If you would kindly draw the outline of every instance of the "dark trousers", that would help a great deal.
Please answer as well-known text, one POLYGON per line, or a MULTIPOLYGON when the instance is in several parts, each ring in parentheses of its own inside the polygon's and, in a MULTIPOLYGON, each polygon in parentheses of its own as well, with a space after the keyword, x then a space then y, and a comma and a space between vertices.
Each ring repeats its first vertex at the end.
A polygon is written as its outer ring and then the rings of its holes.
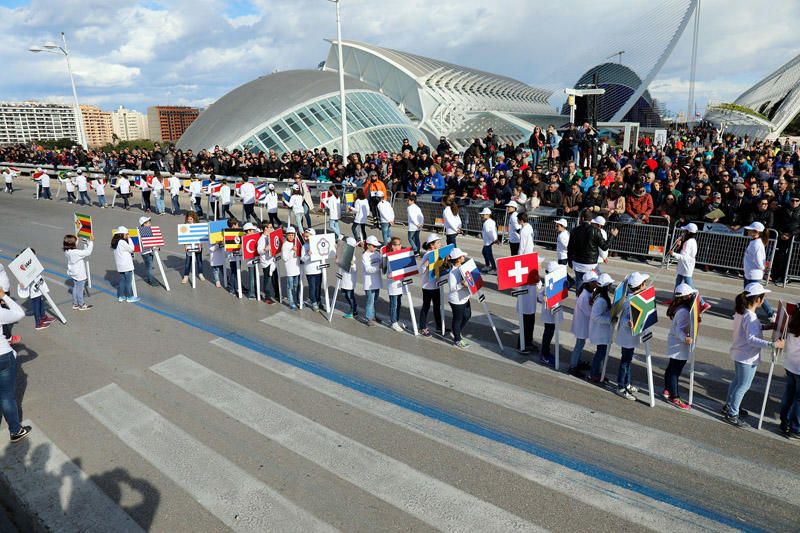
POLYGON ((786 386, 782 400, 780 412, 780 419, 793 433, 800 433, 800 374, 795 374, 786 370, 786 386))
POLYGON ((222 204, 222 217, 228 216, 227 217, 227 218, 236 219, 236 218, 230 210, 230 208, 231 204, 229 203, 227 204, 222 204))
POLYGON ((482 248, 482 254, 484 259, 485 267, 488 269, 496 270, 496 264, 495 260, 493 256, 492 245, 484 245, 482 248))
POLYGON ((678 384, 683 369, 687 361, 685 360, 680 360, 671 358, 665 371, 664 378, 665 385, 664 386, 669 392, 671 398, 679 398, 678 384))
POLYGON ((456 245, 456 242, 457 234, 447 234, 446 237, 446 241, 447 245, 451 244, 456 245))
POLYGON ((510 249, 512 257, 513 256, 518 255, 519 251, 520 244, 518 241, 517 243, 509 242, 510 249))
POLYGON ((243 204, 244 212, 244 218, 243 222, 247 222, 252 218, 256 223, 260 224, 260 221, 255 214, 254 210, 255 204, 243 204))
POLYGON ((151 209, 151 191, 142 191, 142 209, 146 211, 150 211, 151 209))
POLYGON ((264 299, 271 298, 277 300, 279 296, 279 281, 277 269, 271 275, 269 274, 270 268, 268 267, 262 269, 263 276, 262 291, 264 295, 264 299), (271 293, 270 290, 270 284, 266 281, 271 278, 271 293))
POLYGON ((321 290, 322 274, 307 274, 307 278, 309 291, 309 299, 312 305, 319 305, 320 303, 321 290))
POLYGON ((551 354, 551 344, 555 331, 555 324, 549 323, 545 323, 544 328, 541 347, 540 353, 542 358, 550 358, 551 354))
POLYGON ((463 329, 467 324, 471 317, 471 309, 470 302, 468 301, 464 304, 456 304, 450 303, 452 315, 451 329, 456 343, 462 340, 462 333, 463 329))
MULTIPOLYGON (((523 314, 523 335, 525 343, 526 348, 529 349, 533 346, 533 332, 535 324, 535 314, 523 314)), ((519 341, 519 335, 517 341, 517 345, 518 349, 520 348, 519 341)))
POLYGON ((278 216, 278 215, 277 211, 276 213, 268 213, 269 221, 273 228, 276 229, 280 227, 281 226, 281 222, 278 216))
POLYGON ((441 324, 441 306, 440 291, 437 287, 436 289, 423 289, 423 300, 419 315, 419 324, 421 328, 426 329, 427 327, 427 323, 428 313, 432 303, 433 305, 433 312, 435 321, 435 325, 434 329, 438 329, 441 324))
POLYGON ((350 312, 354 317, 358 315, 358 306, 357 301, 355 295, 355 291, 351 289, 342 289, 342 291, 346 300, 350 306, 350 312))

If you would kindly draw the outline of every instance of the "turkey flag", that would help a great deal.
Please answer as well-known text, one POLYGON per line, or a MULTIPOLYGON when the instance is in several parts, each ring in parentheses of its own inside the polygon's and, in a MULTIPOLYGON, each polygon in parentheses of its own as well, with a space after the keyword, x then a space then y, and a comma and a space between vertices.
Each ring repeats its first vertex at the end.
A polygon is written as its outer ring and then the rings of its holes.
POLYGON ((243 259, 247 261, 255 259, 258 257, 257 246, 260 236, 261 238, 261 233, 253 233, 242 236, 242 241, 243 259))

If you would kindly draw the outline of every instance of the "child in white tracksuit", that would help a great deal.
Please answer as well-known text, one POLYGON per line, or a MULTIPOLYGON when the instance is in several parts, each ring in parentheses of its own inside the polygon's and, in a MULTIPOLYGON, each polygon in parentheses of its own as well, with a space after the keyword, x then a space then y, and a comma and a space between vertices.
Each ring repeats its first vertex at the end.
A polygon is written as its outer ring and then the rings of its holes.
MULTIPOLYGON (((554 365, 555 361, 554 357, 551 353, 551 344, 556 329, 563 321, 563 311, 560 305, 555 312, 547 308, 544 284, 540 282, 537 287, 538 297, 540 304, 540 314, 544 329, 540 353, 540 357, 542 362, 547 365, 554 365)), ((560 267, 554 262, 549 262, 545 270, 549 273, 560 267)))
MULTIPOLYGON (((350 311, 344 314, 343 318, 356 318, 359 314, 357 301, 355 295, 355 289, 357 284, 358 274, 358 265, 354 252, 349 270, 345 271, 339 267, 338 271, 341 276, 341 283, 340 288, 344 295, 346 300, 350 306, 350 311)), ((346 243, 355 248, 358 244, 356 240, 352 237, 348 237, 346 243)))
POLYGON ((578 294, 574 312, 571 330, 576 339, 574 348, 571 355, 568 373, 576 377, 583 379, 584 375, 581 368, 582 365, 581 358, 584 346, 589 334, 589 324, 591 312, 591 308, 590 299, 595 287, 598 278, 596 273, 590 271, 584 275, 582 284, 577 288, 578 294))
POLYGON ((66 235, 63 240, 63 249, 67 262, 67 273, 73 281, 73 288, 72 292, 73 302, 72 308, 76 310, 87 310, 93 307, 85 303, 84 298, 84 292, 88 277, 88 272, 86 260, 91 254, 93 250, 93 236, 88 240, 85 247, 79 249, 77 246, 78 238, 74 235, 66 235))

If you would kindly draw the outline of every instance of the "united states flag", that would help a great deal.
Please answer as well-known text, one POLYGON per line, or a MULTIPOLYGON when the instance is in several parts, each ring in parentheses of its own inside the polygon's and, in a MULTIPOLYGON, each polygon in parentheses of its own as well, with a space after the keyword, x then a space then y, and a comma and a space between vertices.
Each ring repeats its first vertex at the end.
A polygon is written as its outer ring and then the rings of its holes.
POLYGON ((165 242, 160 228, 156 226, 143 226, 139 228, 139 232, 142 248, 158 248, 165 247, 165 242))

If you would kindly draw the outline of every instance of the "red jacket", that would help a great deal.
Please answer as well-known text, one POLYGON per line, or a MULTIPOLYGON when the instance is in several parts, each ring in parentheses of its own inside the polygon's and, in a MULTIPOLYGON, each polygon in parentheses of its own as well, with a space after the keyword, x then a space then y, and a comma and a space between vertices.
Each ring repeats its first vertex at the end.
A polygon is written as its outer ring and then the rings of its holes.
POLYGON ((652 212, 654 208, 652 197, 648 192, 639 197, 635 195, 628 196, 626 200, 626 213, 635 219, 640 215, 644 215, 641 220, 646 224, 649 220, 649 216, 652 212))

